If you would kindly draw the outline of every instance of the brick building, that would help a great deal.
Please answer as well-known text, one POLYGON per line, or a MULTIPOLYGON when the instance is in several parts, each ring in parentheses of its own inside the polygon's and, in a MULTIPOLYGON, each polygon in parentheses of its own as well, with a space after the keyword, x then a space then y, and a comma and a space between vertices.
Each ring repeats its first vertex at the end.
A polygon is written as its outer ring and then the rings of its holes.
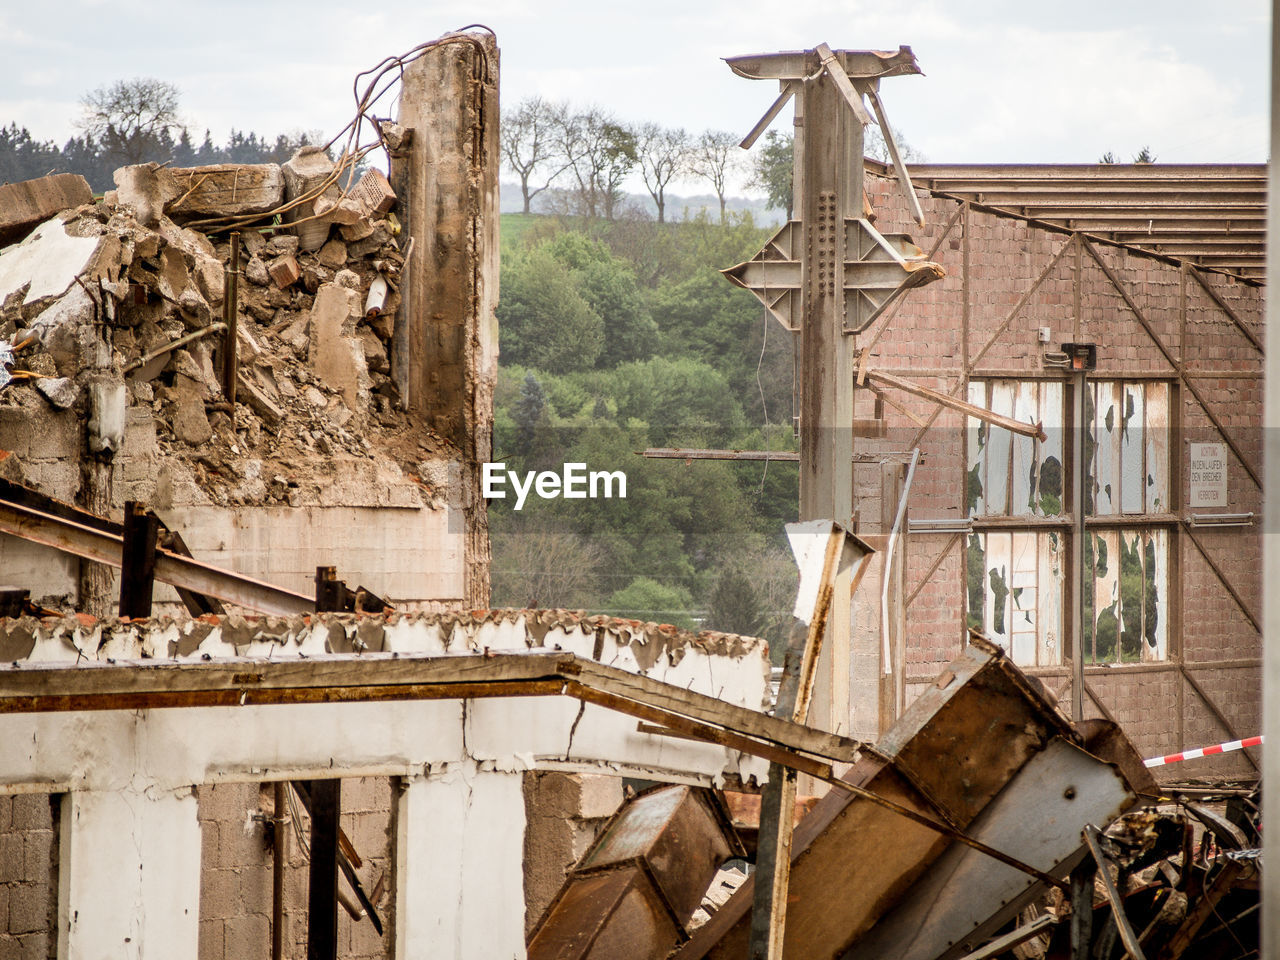
MULTIPOLYGON (((1113 716, 1148 757, 1260 732, 1261 479, 1263 264, 1265 166, 920 166, 911 171, 928 226, 916 228, 891 170, 868 163, 867 192, 881 232, 906 232, 948 276, 897 301, 859 341, 870 345, 866 368, 900 376, 1024 422, 1042 422, 1047 440, 1037 442, 894 389, 859 390, 858 418, 881 423, 856 449, 887 454, 883 465, 860 463, 856 469, 860 533, 888 533, 908 472, 902 453, 918 447, 922 455, 909 487, 907 528, 895 570, 887 640, 879 624, 880 576, 859 593, 853 676, 856 732, 873 736, 957 654, 972 626, 1001 643, 1070 710, 1076 465, 1073 453, 1075 376, 1052 362, 1064 343, 1096 343, 1097 367, 1088 373, 1085 419, 1087 545, 1084 558, 1085 716, 1113 716), (1225 462, 1225 479, 1200 470, 1217 459, 1225 462)), ((1241 754, 1168 769, 1183 777, 1252 773, 1253 757, 1241 754)))

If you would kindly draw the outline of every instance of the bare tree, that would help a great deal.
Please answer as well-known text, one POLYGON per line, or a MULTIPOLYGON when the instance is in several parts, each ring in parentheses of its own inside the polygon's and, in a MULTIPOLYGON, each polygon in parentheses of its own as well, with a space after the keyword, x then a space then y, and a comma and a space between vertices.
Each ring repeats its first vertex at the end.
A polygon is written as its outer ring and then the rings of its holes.
POLYGON ((556 147, 556 132, 561 119, 567 112, 567 105, 551 103, 535 96, 520 101, 512 111, 504 112, 500 137, 502 154, 508 168, 520 178, 524 214, 530 213, 532 199, 547 188, 568 167, 556 147), (531 187, 530 180, 537 177, 542 186, 531 187))
POLYGON ((493 537, 493 594, 496 605, 526 608, 566 607, 583 608, 593 606, 600 594, 599 572, 607 565, 604 551, 595 543, 572 532, 555 528, 546 524, 514 518, 493 537))
POLYGON ((692 173, 709 181, 712 185, 720 204, 720 222, 725 223, 727 178, 737 165, 737 148, 738 138, 735 134, 725 131, 706 131, 698 138, 692 150, 689 169, 692 173))
POLYGON ((117 157, 130 164, 140 163, 150 155, 155 156, 165 142, 184 129, 178 117, 179 91, 175 85, 153 78, 135 78, 131 80, 121 80, 88 93, 80 100, 86 113, 76 124, 86 134, 99 142, 107 155, 117 157))
POLYGON ((636 164, 636 137, 610 115, 596 108, 590 108, 580 114, 564 114, 557 123, 556 146, 577 181, 577 199, 580 212, 590 220, 602 215, 612 220, 623 180, 636 164))
POLYGON ((643 182, 657 206, 658 222, 665 223, 665 190, 670 181, 687 171, 691 141, 689 135, 683 128, 670 129, 651 122, 639 126, 635 132, 637 157, 643 182))
MULTIPOLYGON (((864 155, 885 163, 890 162, 891 158, 881 128, 876 125, 870 125, 865 129, 864 146, 864 155)), ((925 155, 905 139, 901 131, 897 127, 892 127, 892 134, 900 156, 904 163, 922 163, 926 161, 925 155)))

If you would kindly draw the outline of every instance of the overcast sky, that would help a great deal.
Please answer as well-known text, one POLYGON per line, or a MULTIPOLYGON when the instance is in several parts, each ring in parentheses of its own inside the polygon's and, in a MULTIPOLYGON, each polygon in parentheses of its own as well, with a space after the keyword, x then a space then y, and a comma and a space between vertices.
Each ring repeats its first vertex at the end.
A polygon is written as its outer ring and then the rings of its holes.
POLYGON ((562 0, 381 0, 371 3, 194 0, 168 7, 138 0, 62 0, 26 4, 0 0, 0 123, 24 124, 37 139, 65 140, 73 131, 83 93, 118 79, 149 75, 175 83, 182 93, 182 112, 198 140, 206 127, 220 143, 233 127, 268 135, 307 128, 336 133, 353 113, 351 86, 355 73, 442 33, 479 20, 495 29, 502 52, 502 98, 508 105, 533 94, 603 107, 625 120, 746 133, 776 94, 776 84, 737 78, 719 59, 727 56, 816 46, 886 49, 912 45, 926 76, 887 79, 881 92, 892 123, 932 162, 1092 162, 1109 149, 1125 162, 1147 144, 1162 162, 1253 162, 1266 160, 1269 15, 1267 0, 1064 0, 1054 4, 971 0, 877 3, 860 0, 657 0, 623 4, 562 0))

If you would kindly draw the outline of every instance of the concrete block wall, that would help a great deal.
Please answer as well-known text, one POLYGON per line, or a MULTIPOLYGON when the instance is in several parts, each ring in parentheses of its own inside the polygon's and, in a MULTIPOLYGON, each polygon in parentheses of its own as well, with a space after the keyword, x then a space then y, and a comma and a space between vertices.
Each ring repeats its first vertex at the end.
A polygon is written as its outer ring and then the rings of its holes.
POLYGON ((57 934, 56 930, 59 796, 39 793, 0 796, 0 958, 16 960, 42 960, 56 956, 57 934))
POLYGON ((525 930, 530 931, 549 905, 571 869, 586 853, 604 826, 623 803, 622 778, 601 775, 535 771, 524 774, 524 789, 526 809, 525 856, 525 930))
MULTIPOLYGON (((1220 433, 1089 252, 1068 247, 1005 330, 1005 319, 1070 237, 975 210, 969 210, 969 276, 964 275, 963 213, 946 229, 958 205, 950 199, 922 196, 927 227, 912 224, 895 182, 870 176, 866 184, 882 230, 908 232, 927 253, 941 240, 933 257, 948 270, 945 279, 911 292, 891 315, 869 364, 948 392, 963 369, 963 317, 968 293, 968 356, 972 358, 992 341, 972 375, 1022 377, 1042 371, 1038 327, 1050 327, 1050 344, 1090 340, 1099 343, 1098 377, 1140 372, 1165 378, 1175 387, 1180 427, 1170 435, 1170 460, 1178 481, 1174 510, 1185 516, 1188 499, 1187 443, 1222 440, 1220 433), (1074 305, 1079 277, 1079 317, 1074 305)), ((1115 666, 1090 675, 1088 684, 1122 723, 1141 751, 1150 756, 1232 739, 1177 671, 1176 660, 1182 660, 1242 737, 1260 732, 1260 635, 1186 533, 1171 533, 1170 586, 1171 663, 1115 666)), ((1181 362, 1207 405, 1260 476, 1262 399, 1261 356, 1228 316, 1177 266, 1097 243, 1099 253, 1174 359, 1181 362)), ((951 534, 917 533, 907 539, 907 594, 928 578, 907 612, 909 701, 964 644, 965 560, 963 540, 947 547, 951 534)), ((1254 526, 1195 531, 1214 563, 1255 617, 1261 609, 1261 492, 1239 460, 1229 452, 1227 513, 1255 513, 1254 526)), ((919 441, 924 457, 909 500, 912 518, 960 518, 964 514, 965 418, 944 412, 919 441)), ((1205 280, 1259 338, 1262 330, 1264 289, 1206 273, 1205 280)), ((859 450, 905 449, 920 427, 886 404, 887 438, 859 441, 859 450)), ((1229 776, 1253 769, 1238 755, 1162 768, 1166 776, 1229 776)), ((1052 689, 1063 688, 1067 671, 1037 668, 1052 689)), ((929 415, 934 405, 894 394, 917 415, 929 415)), ((859 531, 875 534, 879 513, 873 510, 859 531)))
MULTIPOLYGON (((202 838, 199 960, 265 960, 271 956, 271 928, 274 851, 272 845, 273 785, 269 783, 204 784, 196 789, 202 838)), ((369 777, 343 780, 341 825, 364 863, 356 872, 367 895, 371 896, 380 878, 385 892, 392 890, 391 859, 392 777, 369 777)), ((307 946, 309 860, 290 825, 287 832, 284 920, 286 956, 305 957, 307 946)), ((388 896, 377 904, 385 933, 380 937, 367 918, 356 921, 340 906, 338 914, 338 956, 344 960, 379 960, 390 956, 393 917, 388 896)), ((309 824, 300 803, 296 803, 304 838, 309 836, 309 824)))

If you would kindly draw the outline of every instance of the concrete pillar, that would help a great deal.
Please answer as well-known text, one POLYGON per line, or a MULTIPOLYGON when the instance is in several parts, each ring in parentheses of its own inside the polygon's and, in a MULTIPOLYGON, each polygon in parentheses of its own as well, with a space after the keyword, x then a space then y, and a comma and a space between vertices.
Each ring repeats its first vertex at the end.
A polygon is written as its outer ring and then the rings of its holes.
POLYGON ((455 443, 462 455, 462 490, 450 500, 462 509, 465 519, 465 602, 475 609, 489 606, 489 547, 486 504, 480 493, 480 465, 491 458, 493 392, 497 374, 498 335, 495 311, 498 293, 499 181, 500 164, 498 82, 499 51, 493 37, 476 33, 465 40, 442 43, 405 68, 398 122, 412 130, 410 154, 396 161, 410 169, 392 171, 401 187, 400 210, 414 244, 407 270, 407 303, 400 315, 407 327, 397 338, 408 354, 394 359, 398 368, 403 364, 409 410, 441 436, 455 443))
POLYGON ((525 806, 522 774, 484 771, 469 763, 449 766, 446 772, 404 780, 396 805, 396 960, 430 957, 434 960, 463 960, 481 956, 498 960, 524 960, 524 850, 525 806))
POLYGON ((196 957, 198 946, 199 884, 201 861, 201 835, 197 818, 197 800, 191 788, 169 791, 152 788, 115 791, 71 791, 63 799, 60 842, 58 956, 67 960, 138 960, 179 956, 196 957))

